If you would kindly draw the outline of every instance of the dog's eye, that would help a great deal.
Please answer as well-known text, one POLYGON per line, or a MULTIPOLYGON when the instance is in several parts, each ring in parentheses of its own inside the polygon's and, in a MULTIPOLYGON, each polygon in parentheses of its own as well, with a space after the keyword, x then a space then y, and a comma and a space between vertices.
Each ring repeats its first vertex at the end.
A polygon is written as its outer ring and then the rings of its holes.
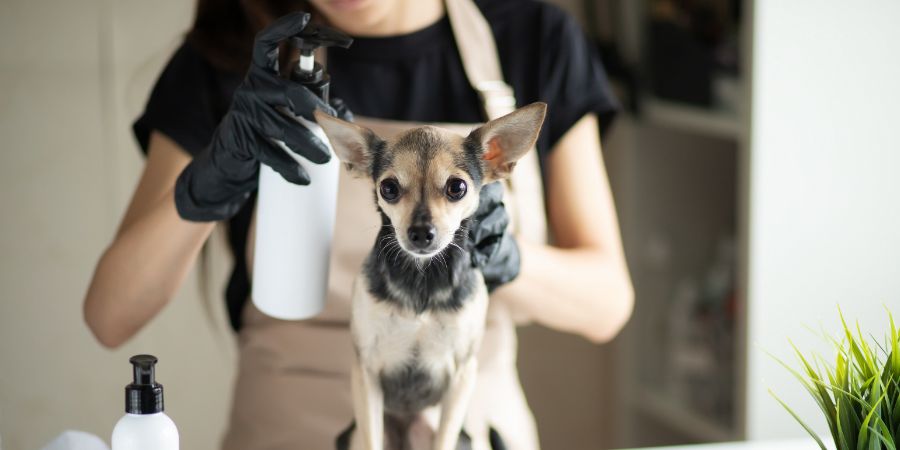
POLYGON ((388 202, 393 202, 397 200, 400 195, 400 188, 399 184, 397 180, 392 178, 384 179, 380 184, 380 193, 383 199, 388 202))
POLYGON ((467 185, 465 181, 461 179, 457 178, 451 178, 447 183, 445 188, 446 196, 452 201, 457 201, 463 198, 467 191, 467 185))

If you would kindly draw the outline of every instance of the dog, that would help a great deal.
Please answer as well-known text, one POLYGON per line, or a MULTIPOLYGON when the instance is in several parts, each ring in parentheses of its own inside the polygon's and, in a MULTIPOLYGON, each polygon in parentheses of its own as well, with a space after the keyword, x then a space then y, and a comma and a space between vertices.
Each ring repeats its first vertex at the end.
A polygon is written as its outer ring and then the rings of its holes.
POLYGON ((480 271, 471 265, 467 247, 468 227, 478 206, 481 186, 508 178, 518 159, 534 147, 546 113, 545 103, 534 103, 480 126, 465 137, 431 125, 410 129, 387 141, 372 131, 321 112, 314 114, 338 157, 350 174, 372 180, 376 203, 383 225, 352 289, 351 330, 356 357, 351 376, 355 426, 351 426, 352 448, 369 450, 400 449, 456 450, 468 447, 469 440, 462 429, 477 375, 477 355, 484 329, 489 296, 480 271))

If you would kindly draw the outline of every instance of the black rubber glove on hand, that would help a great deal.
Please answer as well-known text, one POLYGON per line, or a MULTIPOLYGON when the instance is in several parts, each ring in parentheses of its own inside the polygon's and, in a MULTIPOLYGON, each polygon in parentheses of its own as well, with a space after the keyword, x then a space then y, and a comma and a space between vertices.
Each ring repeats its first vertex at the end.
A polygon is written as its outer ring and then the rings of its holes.
POLYGON ((517 277, 520 269, 520 256, 518 247, 514 238, 507 230, 509 222, 509 217, 502 201, 503 191, 503 186, 501 182, 495 182, 484 186, 481 190, 478 208, 473 216, 469 231, 470 252, 473 266, 481 269, 489 292, 517 277))
POLYGON ((311 183, 308 174, 298 162, 273 140, 282 141, 295 153, 314 163, 327 163, 331 157, 326 145, 302 125, 278 111, 283 109, 314 122, 313 111, 319 109, 346 120, 352 120, 352 116, 339 100, 335 99, 333 106, 326 104, 313 93, 298 83, 278 77, 277 71, 278 47, 280 42, 301 32, 309 21, 309 13, 293 13, 279 19, 256 35, 251 64, 243 81, 234 93, 230 108, 215 131, 209 147, 195 157, 178 178, 175 189, 175 202, 179 215, 185 219, 195 221, 211 221, 224 220, 234 216, 257 187, 259 162, 270 166, 289 182, 302 185, 311 183))

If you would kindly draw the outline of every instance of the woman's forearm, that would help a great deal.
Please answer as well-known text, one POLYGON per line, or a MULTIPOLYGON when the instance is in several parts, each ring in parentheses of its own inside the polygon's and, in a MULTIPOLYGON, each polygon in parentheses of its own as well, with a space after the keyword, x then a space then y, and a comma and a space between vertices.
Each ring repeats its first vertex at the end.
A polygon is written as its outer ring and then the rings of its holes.
POLYGON ((619 332, 630 316, 633 305, 633 289, 623 260, 615 255, 607 255, 601 250, 592 248, 578 249, 564 249, 543 245, 519 242, 522 259, 521 273, 517 279, 494 292, 492 299, 509 303, 513 310, 524 314, 538 323, 562 331, 579 334, 596 343, 609 341, 619 332))
POLYGON ((178 290, 196 259, 204 243, 214 228, 215 223, 198 223, 185 221, 178 216, 174 203, 174 198, 171 191, 155 200, 153 204, 139 215, 128 220, 99 261, 84 303, 84 313, 86 322, 99 341, 107 347, 116 347, 135 334, 168 303, 178 290))
POLYGON ((595 342, 604 342, 613 338, 629 319, 633 305, 633 291, 621 243, 616 212, 601 153, 597 117, 593 114, 587 114, 568 130, 545 159, 545 186, 548 225, 556 247, 519 240, 522 264, 519 277, 511 283, 498 289, 492 297, 507 302, 515 313, 520 313, 541 324, 563 331, 579 334, 595 342))

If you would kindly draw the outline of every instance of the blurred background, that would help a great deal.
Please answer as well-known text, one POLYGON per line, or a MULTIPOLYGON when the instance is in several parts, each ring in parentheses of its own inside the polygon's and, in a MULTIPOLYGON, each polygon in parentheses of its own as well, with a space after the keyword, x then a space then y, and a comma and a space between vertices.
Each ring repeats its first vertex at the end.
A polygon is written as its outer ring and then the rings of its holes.
MULTIPOLYGON (((864 332, 881 336, 887 324, 885 305, 900 315, 900 138, 900 3, 892 0, 839 1, 830 0, 552 0, 578 18, 602 57, 625 109, 604 137, 604 155, 615 195, 636 294, 636 310, 626 330, 612 343, 600 346, 534 326, 521 329, 520 374, 538 423, 544 448, 578 450, 800 436, 804 433, 766 392, 770 387, 819 429, 825 428, 812 402, 770 354, 790 360, 789 338, 801 348, 827 352, 827 343, 806 328, 836 331, 838 304, 849 319, 859 319, 864 332)), ((175 301, 136 338, 114 352, 100 348, 82 322, 81 303, 97 259, 111 239, 141 170, 143 160, 129 129, 156 78, 192 20, 194 1, 95 0, 91 1, 3 0, 0 4, 0 206, 0 449, 37 449, 65 429, 87 430, 107 439, 122 410, 122 388, 130 378, 128 356, 147 351, 160 357, 159 376, 166 388, 167 410, 181 429, 183 449, 216 449, 224 428, 235 369, 235 338, 227 325, 220 297, 230 262, 221 233, 213 236, 206 273, 192 275, 175 301), (213 301, 202 300, 203 279, 213 301)))

